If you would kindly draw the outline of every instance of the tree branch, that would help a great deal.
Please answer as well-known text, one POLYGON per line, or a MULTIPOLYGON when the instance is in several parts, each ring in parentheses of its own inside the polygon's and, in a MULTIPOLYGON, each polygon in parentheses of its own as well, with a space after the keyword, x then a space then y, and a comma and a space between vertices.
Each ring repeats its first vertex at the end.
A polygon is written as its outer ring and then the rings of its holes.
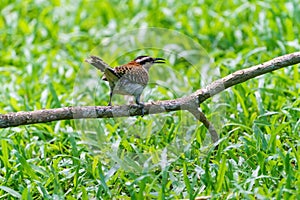
MULTIPOLYGON (((198 110, 200 104, 209 98, 221 92, 230 87, 266 73, 285 67, 299 63, 300 63, 300 52, 293 53, 278 57, 269 61, 249 68, 237 71, 229 75, 210 84, 204 88, 200 89, 188 96, 172 100, 160 101, 145 104, 144 111, 145 109, 145 115, 182 110, 186 110, 190 112, 209 129, 213 140, 217 140, 217 134, 213 127, 206 118, 203 113, 198 110)), ((69 107, 53 109, 49 109, 25 112, 20 112, 4 114, 0 114, 0 128, 10 127, 38 123, 42 123, 60 120, 91 118, 109 118, 116 117, 137 116, 142 114, 139 106, 135 105, 124 105, 122 106, 96 106, 74 107, 69 107)))

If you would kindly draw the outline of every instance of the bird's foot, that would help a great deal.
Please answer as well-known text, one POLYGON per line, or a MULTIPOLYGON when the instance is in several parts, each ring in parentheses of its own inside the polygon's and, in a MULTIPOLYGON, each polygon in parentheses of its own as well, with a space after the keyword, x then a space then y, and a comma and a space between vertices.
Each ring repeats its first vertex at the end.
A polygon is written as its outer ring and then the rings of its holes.
POLYGON ((143 117, 145 112, 144 108, 144 104, 142 103, 137 104, 141 107, 142 117, 143 117))

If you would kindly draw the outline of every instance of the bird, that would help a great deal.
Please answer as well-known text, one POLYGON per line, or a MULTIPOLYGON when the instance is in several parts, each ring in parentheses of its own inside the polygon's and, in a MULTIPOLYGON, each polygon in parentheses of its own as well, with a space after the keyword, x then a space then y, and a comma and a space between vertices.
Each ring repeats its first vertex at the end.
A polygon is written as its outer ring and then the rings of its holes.
POLYGON ((110 66, 100 58, 96 56, 91 55, 84 61, 92 65, 104 73, 102 80, 108 81, 110 88, 110 95, 108 106, 112 105, 111 101, 112 101, 113 94, 130 95, 135 97, 135 103, 142 108, 142 117, 144 114, 144 104, 140 101, 140 97, 149 80, 149 70, 152 65, 158 63, 165 63, 165 58, 155 58, 145 55, 139 56, 134 59, 126 64, 121 65, 113 68, 110 66))

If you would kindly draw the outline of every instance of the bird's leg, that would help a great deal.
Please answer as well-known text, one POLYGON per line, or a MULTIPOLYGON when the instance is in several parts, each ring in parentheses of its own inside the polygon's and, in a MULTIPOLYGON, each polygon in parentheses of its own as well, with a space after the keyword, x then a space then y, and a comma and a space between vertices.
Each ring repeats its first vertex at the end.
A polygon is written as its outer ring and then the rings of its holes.
POLYGON ((110 97, 108 106, 111 106, 112 97, 113 93, 112 89, 110 92, 110 97))
POLYGON ((140 102, 140 95, 139 95, 135 97, 136 104, 140 106, 142 110, 142 116, 144 116, 144 104, 140 102))

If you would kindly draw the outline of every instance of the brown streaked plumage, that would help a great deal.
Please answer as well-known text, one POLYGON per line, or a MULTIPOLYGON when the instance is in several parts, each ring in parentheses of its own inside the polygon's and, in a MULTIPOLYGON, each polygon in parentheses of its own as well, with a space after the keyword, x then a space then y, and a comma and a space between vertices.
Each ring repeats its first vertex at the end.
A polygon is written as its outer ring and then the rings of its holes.
POLYGON ((105 73, 102 79, 109 82, 110 89, 110 95, 109 106, 111 106, 111 102, 113 94, 131 95, 135 97, 136 104, 142 106, 142 114, 144 114, 143 105, 140 101, 140 97, 149 80, 149 75, 148 73, 151 66, 156 63, 165 63, 165 59, 161 58, 154 58, 147 56, 139 56, 132 61, 124 65, 119 66, 112 68, 100 58, 96 56, 91 56, 85 60, 87 62, 94 66, 105 73))

